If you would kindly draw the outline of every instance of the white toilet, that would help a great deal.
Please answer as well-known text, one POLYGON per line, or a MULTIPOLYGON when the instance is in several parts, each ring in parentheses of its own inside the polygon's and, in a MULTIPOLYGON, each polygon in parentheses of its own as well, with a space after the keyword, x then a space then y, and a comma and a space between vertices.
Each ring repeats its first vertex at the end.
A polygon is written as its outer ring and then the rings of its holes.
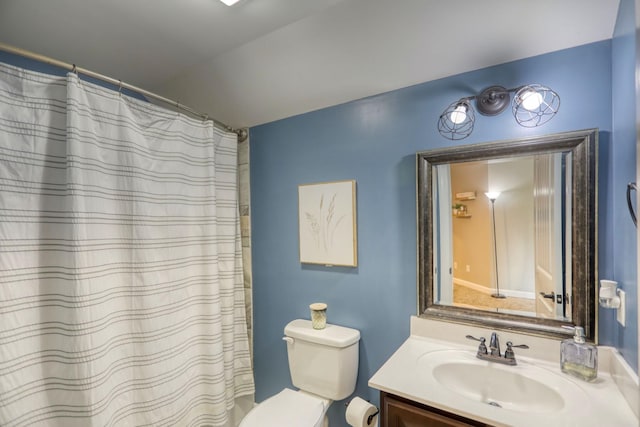
POLYGON ((317 330, 313 328, 310 320, 296 319, 287 324, 284 330, 288 356, 289 367, 293 384, 301 390, 296 391, 286 388, 277 394, 267 399, 252 409, 242 421, 239 427, 281 427, 285 426, 306 427, 319 427, 328 425, 325 414, 332 401, 345 399, 355 391, 358 368, 359 346, 360 332, 354 329, 328 324, 325 329, 317 330))

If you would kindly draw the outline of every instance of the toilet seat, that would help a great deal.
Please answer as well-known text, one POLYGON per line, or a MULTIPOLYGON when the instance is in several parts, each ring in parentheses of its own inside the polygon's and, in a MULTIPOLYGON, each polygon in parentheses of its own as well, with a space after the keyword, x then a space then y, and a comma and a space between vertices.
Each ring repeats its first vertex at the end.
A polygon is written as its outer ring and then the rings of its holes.
POLYGON ((299 392, 286 388, 277 394, 267 399, 250 411, 242 421, 239 427, 281 427, 285 426, 308 427, 318 427, 322 426, 325 411, 326 411, 325 405, 320 398, 316 398, 308 394, 299 392))

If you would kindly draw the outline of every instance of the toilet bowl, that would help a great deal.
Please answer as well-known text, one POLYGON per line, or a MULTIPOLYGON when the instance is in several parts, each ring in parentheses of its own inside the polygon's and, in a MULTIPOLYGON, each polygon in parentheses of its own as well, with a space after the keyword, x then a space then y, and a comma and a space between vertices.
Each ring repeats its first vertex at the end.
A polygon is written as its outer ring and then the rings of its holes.
POLYGON ((281 427, 285 426, 306 427, 323 427, 326 412, 331 402, 318 396, 313 396, 302 391, 296 391, 286 388, 280 392, 273 396, 267 399, 250 411, 248 415, 242 420, 239 427, 281 427))
POLYGON ((323 329, 313 329, 311 321, 298 319, 288 323, 284 330, 287 349, 289 368, 293 385, 300 389, 296 391, 286 388, 254 407, 241 422, 239 427, 317 427, 328 426, 326 415, 327 410, 333 401, 345 399, 354 392, 357 378, 360 334, 358 330, 330 324, 323 329))

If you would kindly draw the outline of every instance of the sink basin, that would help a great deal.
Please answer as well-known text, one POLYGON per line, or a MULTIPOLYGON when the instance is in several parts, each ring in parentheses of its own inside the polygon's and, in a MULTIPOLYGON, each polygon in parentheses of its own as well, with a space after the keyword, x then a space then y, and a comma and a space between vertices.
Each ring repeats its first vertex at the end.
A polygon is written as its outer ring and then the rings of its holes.
POLYGON ((567 401, 563 396, 571 396, 572 399, 580 395, 587 397, 582 389, 562 376, 543 368, 521 362, 516 366, 509 366, 477 359, 472 352, 457 350, 442 350, 423 354, 418 361, 422 372, 432 376, 438 384, 464 398, 509 410, 530 413, 556 412, 565 409, 567 401))

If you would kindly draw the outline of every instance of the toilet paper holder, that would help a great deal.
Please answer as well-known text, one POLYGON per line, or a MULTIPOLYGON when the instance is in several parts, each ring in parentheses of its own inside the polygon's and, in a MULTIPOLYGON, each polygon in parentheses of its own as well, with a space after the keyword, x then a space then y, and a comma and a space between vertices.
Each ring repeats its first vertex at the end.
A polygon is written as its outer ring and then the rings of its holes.
MULTIPOLYGON (((367 425, 371 425, 372 422, 374 417, 375 417, 379 414, 380 410, 379 408, 376 408, 376 412, 372 414, 367 417, 367 425)), ((348 407, 351 402, 352 401, 349 401, 344 404, 346 406, 344 407, 348 407)), ((368 399, 367 402, 371 403, 368 399)))

